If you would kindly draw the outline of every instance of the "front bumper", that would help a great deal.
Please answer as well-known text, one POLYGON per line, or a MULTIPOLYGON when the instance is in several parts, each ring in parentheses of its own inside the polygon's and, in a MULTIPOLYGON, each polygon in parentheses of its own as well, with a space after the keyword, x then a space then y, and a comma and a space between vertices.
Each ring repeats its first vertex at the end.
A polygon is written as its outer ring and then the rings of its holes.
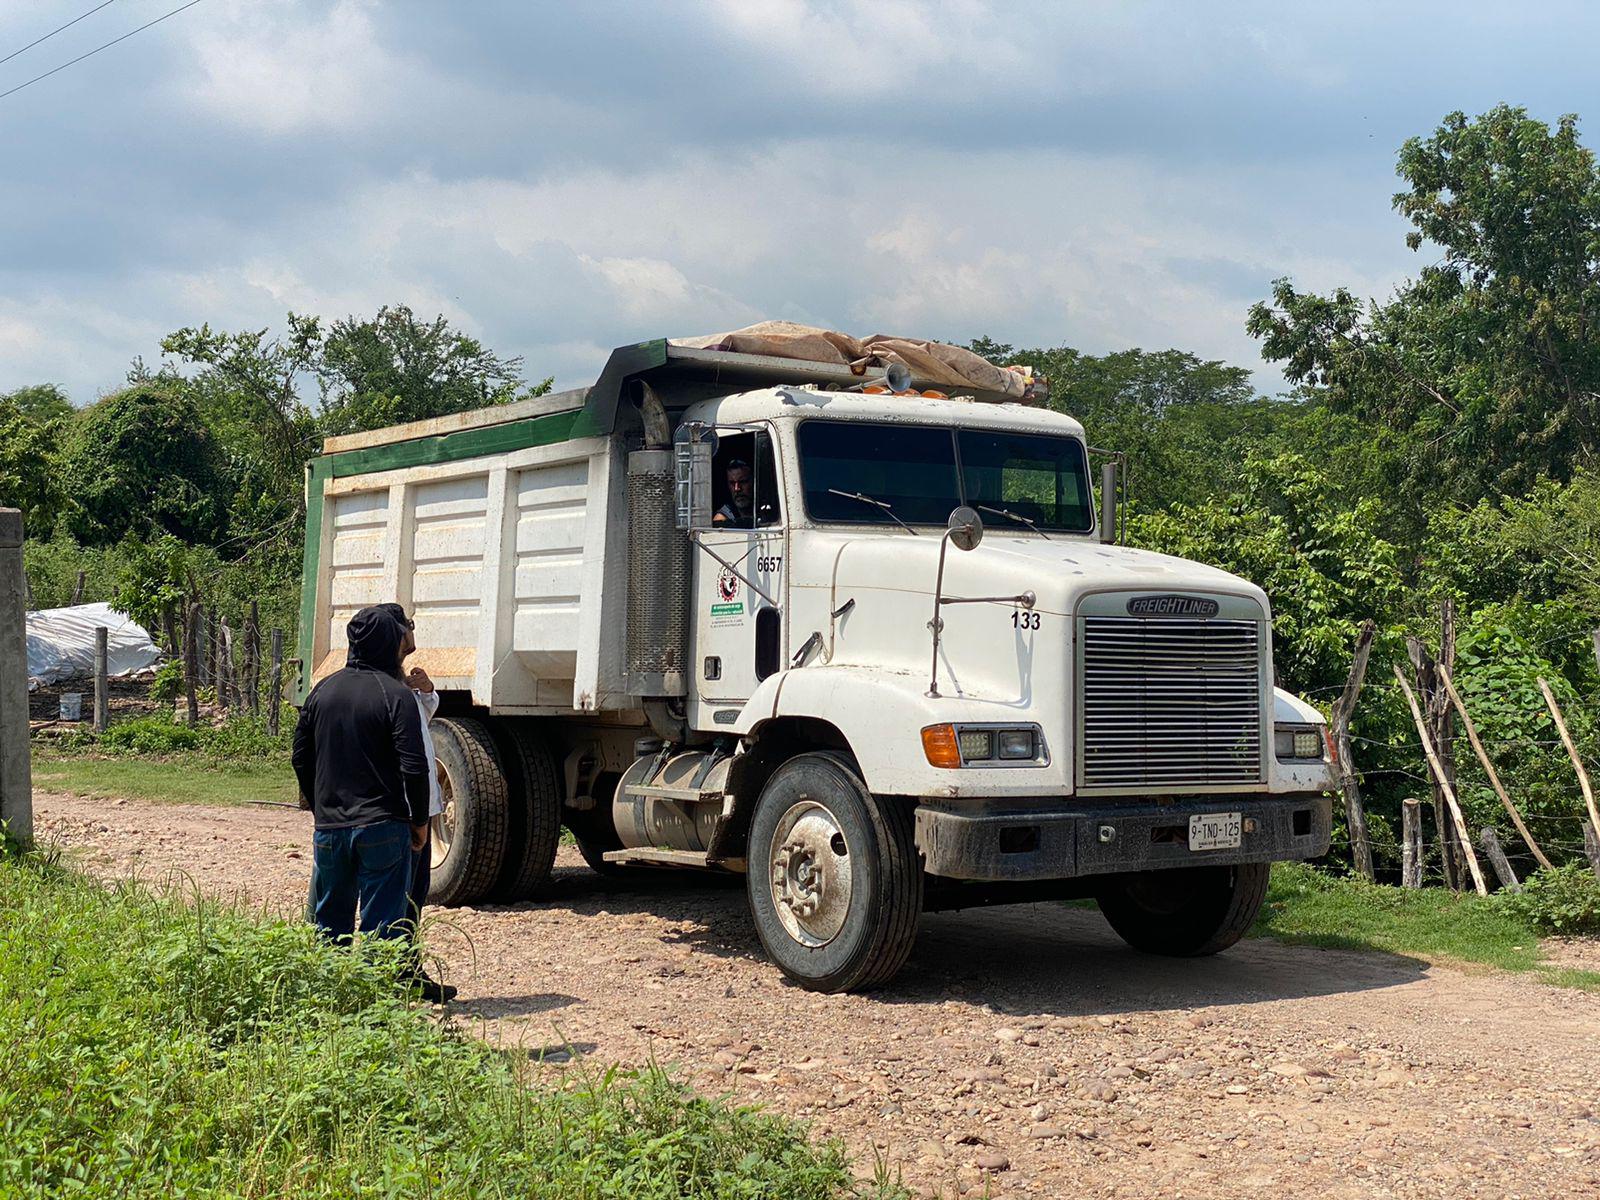
POLYGON ((1163 804, 1134 801, 1082 803, 1070 798, 1042 803, 967 805, 924 801, 915 812, 915 837, 927 874, 958 880, 989 881, 1047 880, 1202 865, 1226 865, 1312 858, 1327 853, 1331 831, 1331 799, 1320 793, 1269 796, 1241 795, 1181 800, 1163 804), (1245 820, 1238 848, 1190 851, 1187 839, 1190 814, 1238 811, 1245 820))

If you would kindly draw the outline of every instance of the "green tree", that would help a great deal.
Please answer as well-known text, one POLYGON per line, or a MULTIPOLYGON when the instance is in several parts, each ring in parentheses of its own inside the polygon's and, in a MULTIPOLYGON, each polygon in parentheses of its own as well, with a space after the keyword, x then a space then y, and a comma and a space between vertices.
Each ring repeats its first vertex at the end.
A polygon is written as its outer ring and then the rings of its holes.
POLYGON ((1197 503, 1226 490, 1247 448, 1259 446, 1279 426, 1296 415, 1298 405, 1259 397, 1251 384, 1249 371, 1173 349, 1151 352, 1133 349, 1097 357, 1067 347, 1021 350, 985 337, 971 343, 971 349, 999 364, 1023 363, 1048 377, 1051 387, 1051 407, 1082 420, 1091 445, 1127 455, 1129 492, 1142 511, 1163 510, 1177 503, 1197 503))
POLYGON ((62 487, 57 452, 63 422, 58 416, 37 419, 15 401, 16 393, 0 399, 0 504, 21 509, 29 536, 48 536, 65 504, 66 495, 62 487))
POLYGON ((1196 504, 1180 504, 1165 512, 1135 514, 1129 524, 1133 542, 1162 552, 1206 562, 1238 574, 1264 588, 1272 604, 1275 664, 1285 687, 1302 691, 1321 690, 1342 682, 1360 623, 1370 617, 1387 626, 1398 614, 1404 595, 1396 548, 1383 537, 1379 506, 1369 499, 1350 507, 1340 501, 1333 481, 1308 460, 1296 454, 1251 454, 1244 462, 1234 492, 1196 504))
POLYGON ((86 408, 72 425, 62 455, 62 476, 75 505, 66 517, 69 530, 82 544, 109 545, 129 534, 142 537, 167 533, 191 543, 215 539, 226 520, 224 501, 229 491, 224 459, 199 410, 186 394, 153 384, 131 386, 86 408))
POLYGON ((1274 283, 1271 300, 1252 307, 1246 326, 1291 381, 1314 387, 1332 409, 1405 436, 1398 483, 1417 512, 1439 495, 1469 502, 1502 492, 1523 493, 1545 475, 1565 480, 1577 464, 1592 462, 1600 445, 1600 341, 1593 328, 1600 311, 1600 176, 1593 154, 1578 141, 1576 117, 1563 117, 1553 129, 1520 109, 1502 105, 1474 119, 1452 112, 1431 137, 1405 142, 1397 166, 1407 188, 1394 197, 1394 207, 1412 223, 1407 245, 1440 256, 1386 302, 1362 302, 1345 287, 1324 295, 1300 292, 1287 278, 1274 283))
POLYGON ((14 406, 21 415, 38 425, 46 425, 53 421, 64 421, 73 416, 74 408, 65 392, 54 384, 44 383, 21 387, 7 394, 0 399, 14 406))
POLYGON ((300 387, 314 375, 321 351, 322 332, 320 319, 289 313, 284 336, 273 336, 268 329, 233 332, 214 331, 207 325, 183 328, 162 339, 162 352, 199 369, 191 378, 183 378, 170 366, 156 376, 171 391, 182 391, 191 399, 234 464, 234 472, 255 504, 265 494, 271 523, 301 511, 302 467, 319 446, 316 416, 301 397, 300 387))
POLYGON ((322 389, 324 433, 339 434, 436 417, 546 393, 552 380, 528 387, 522 383, 521 357, 501 358, 472 337, 453 329, 443 316, 421 321, 407 305, 383 306, 373 319, 359 320, 351 316, 330 325, 316 370, 322 389))

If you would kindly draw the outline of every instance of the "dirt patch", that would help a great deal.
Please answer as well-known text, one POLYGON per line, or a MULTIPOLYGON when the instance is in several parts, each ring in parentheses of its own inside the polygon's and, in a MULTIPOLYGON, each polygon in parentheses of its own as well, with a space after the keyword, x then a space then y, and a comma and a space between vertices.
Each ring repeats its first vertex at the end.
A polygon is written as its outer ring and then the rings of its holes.
MULTIPOLYGON (((602 880, 564 849, 551 895, 541 904, 440 911, 431 940, 463 994, 453 1013, 473 1033, 574 1070, 574 1061, 675 1064, 696 1087, 800 1117, 847 1142, 865 1171, 879 1160, 919 1189, 997 1196, 1151 1197, 1600 1196, 1600 997, 1495 972, 1468 974, 1398 956, 1348 953, 1253 940, 1216 959, 1168 962, 1127 950, 1093 911, 1045 905, 926 917, 910 964, 894 985, 870 996, 818 996, 788 985, 760 955, 739 882, 658 873, 602 880)), ((303 814, 274 808, 212 808, 36 795, 36 827, 94 872, 159 880, 177 870, 202 888, 289 915, 303 904, 309 868, 309 823, 303 814)))
MULTIPOLYGON (((44 724, 46 733, 90 728, 93 716, 94 681, 87 678, 42 686, 29 693, 29 723, 44 724), (61 697, 70 693, 80 694, 82 719, 76 722, 60 721, 61 697)), ((108 711, 111 719, 116 720, 172 712, 172 704, 151 699, 152 679, 147 675, 143 677, 108 680, 108 711)))

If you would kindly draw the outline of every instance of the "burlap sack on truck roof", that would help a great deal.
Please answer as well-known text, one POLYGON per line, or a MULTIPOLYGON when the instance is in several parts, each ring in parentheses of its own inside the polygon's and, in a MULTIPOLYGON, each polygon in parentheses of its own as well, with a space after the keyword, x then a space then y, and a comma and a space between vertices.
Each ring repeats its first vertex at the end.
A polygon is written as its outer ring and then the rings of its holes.
POLYGON ((671 344, 690 348, 719 350, 850 366, 884 367, 892 363, 903 363, 920 382, 950 391, 971 388, 1023 401, 1026 380, 1015 371, 995 366, 973 352, 944 343, 879 334, 860 339, 839 332, 782 321, 766 321, 724 334, 670 339, 671 344))

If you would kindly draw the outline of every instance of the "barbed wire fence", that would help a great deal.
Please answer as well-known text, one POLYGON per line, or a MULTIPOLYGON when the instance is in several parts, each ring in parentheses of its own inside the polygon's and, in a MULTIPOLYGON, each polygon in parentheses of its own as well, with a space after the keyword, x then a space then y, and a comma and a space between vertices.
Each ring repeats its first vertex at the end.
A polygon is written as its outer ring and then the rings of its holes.
MULTIPOLYGON (((1321 698, 1340 693, 1331 707, 1330 730, 1337 752, 1336 777, 1344 804, 1351 866, 1361 876, 1376 882, 1375 859, 1399 864, 1402 886, 1418 887, 1435 882, 1459 891, 1470 885, 1485 893, 1488 886, 1473 843, 1481 848, 1501 888, 1520 888, 1512 857, 1547 867, 1556 859, 1587 861, 1600 878, 1600 820, 1590 780, 1593 765, 1570 735, 1560 703, 1544 678, 1537 681, 1545 703, 1533 719, 1553 725, 1558 736, 1479 736, 1469 705, 1452 680, 1455 652, 1454 607, 1447 601, 1441 608, 1437 658, 1416 636, 1406 639, 1410 673, 1396 662, 1393 680, 1364 681, 1373 638, 1372 622, 1365 623, 1359 633, 1347 683, 1308 692, 1321 698), (1566 813, 1532 810, 1525 795, 1520 805, 1501 781, 1495 762, 1552 756, 1566 758, 1582 799, 1566 813), (1375 701, 1410 709, 1415 738, 1372 738, 1350 732, 1359 697, 1368 712, 1375 701), (1401 796, 1399 831, 1385 818, 1370 822, 1363 793, 1406 791, 1409 784, 1420 794, 1401 796), (1472 836, 1467 827, 1469 799, 1480 820, 1485 793, 1492 795, 1516 830, 1514 835, 1490 819, 1472 836), (1462 772, 1456 761, 1458 720, 1473 748, 1462 772), (1431 814, 1432 842, 1425 840, 1423 814, 1431 814)), ((1563 634, 1537 646, 1578 640, 1563 634)), ((1600 666, 1600 632, 1591 639, 1600 666)))

